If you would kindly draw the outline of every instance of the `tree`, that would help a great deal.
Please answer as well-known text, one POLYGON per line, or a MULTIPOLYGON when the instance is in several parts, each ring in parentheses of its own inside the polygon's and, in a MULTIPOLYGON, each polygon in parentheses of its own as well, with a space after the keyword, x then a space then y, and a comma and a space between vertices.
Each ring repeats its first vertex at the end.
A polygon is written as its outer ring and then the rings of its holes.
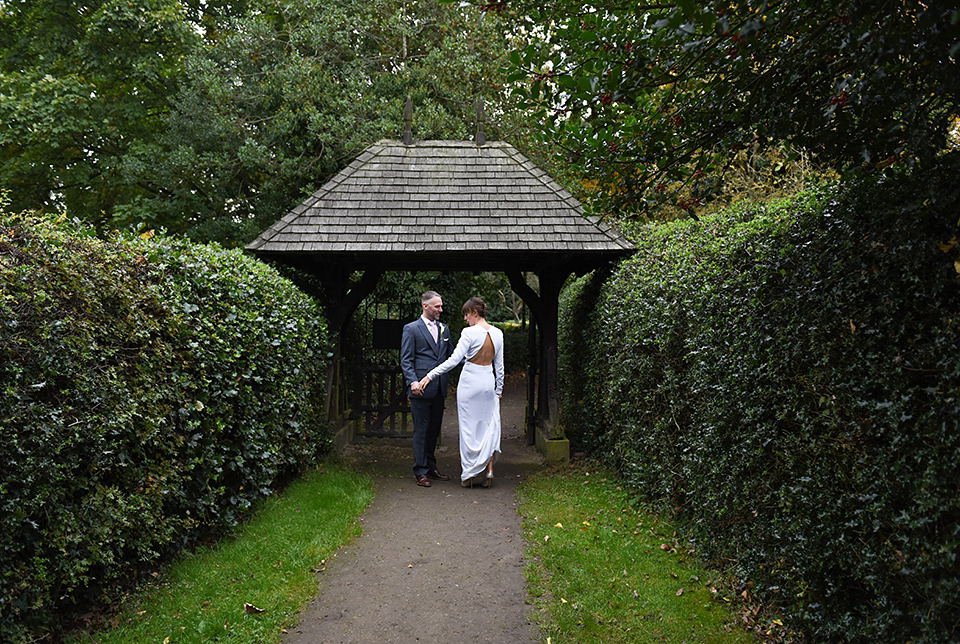
POLYGON ((522 15, 530 44, 511 54, 512 80, 525 82, 515 93, 540 121, 543 139, 558 143, 583 177, 596 179, 598 206, 629 216, 641 213, 649 205, 688 190, 692 206, 718 192, 723 166, 739 150, 785 143, 811 151, 819 160, 845 172, 873 171, 894 163, 925 164, 945 150, 949 126, 958 113, 960 75, 955 59, 960 47, 960 9, 912 0, 840 0, 836 3, 732 1, 641 3, 602 0, 586 5, 568 0, 545 4, 526 0, 501 0, 484 7, 522 15))
POLYGON ((0 124, 0 184, 9 189, 12 209, 68 210, 75 215, 101 224, 115 209, 143 194, 146 188, 126 172, 132 148, 139 142, 155 138, 163 125, 163 114, 168 110, 170 97, 176 92, 183 56, 200 38, 195 22, 199 17, 174 0, 149 0, 134 3, 117 0, 82 3, 71 0, 26 0, 0 5, 0 124))
POLYGON ((414 102, 413 132, 417 138, 469 138, 475 121, 475 101, 503 102, 497 70, 505 64, 503 39, 491 21, 478 21, 479 11, 414 0, 307 0, 293 4, 271 0, 254 0, 245 16, 220 22, 216 36, 189 58, 183 85, 167 118, 164 136, 141 151, 140 175, 153 183, 156 193, 127 214, 131 222, 154 216, 199 240, 213 239, 241 245, 269 226, 351 161, 364 148, 382 138, 401 138, 403 130, 403 106, 408 95, 414 102))
POLYGON ((417 138, 468 138, 474 130, 476 99, 483 99, 494 114, 502 111, 503 95, 499 70, 506 64, 506 36, 494 19, 473 8, 444 5, 434 0, 304 0, 293 4, 276 0, 150 0, 136 3, 108 0, 90 5, 68 0, 25 0, 0 7, 0 151, 0 186, 9 189, 12 209, 66 210, 103 228, 160 227, 198 239, 241 245, 270 225, 374 141, 402 136, 404 102, 409 95, 415 104, 414 131, 417 138))

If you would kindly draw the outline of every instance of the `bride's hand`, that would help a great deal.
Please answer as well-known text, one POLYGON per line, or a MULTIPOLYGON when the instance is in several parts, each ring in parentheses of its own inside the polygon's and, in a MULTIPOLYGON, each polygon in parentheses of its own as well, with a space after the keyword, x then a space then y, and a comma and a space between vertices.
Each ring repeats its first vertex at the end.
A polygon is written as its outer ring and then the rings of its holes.
POLYGON ((425 376, 419 383, 421 390, 426 388, 426 387, 430 382, 430 378, 425 376))

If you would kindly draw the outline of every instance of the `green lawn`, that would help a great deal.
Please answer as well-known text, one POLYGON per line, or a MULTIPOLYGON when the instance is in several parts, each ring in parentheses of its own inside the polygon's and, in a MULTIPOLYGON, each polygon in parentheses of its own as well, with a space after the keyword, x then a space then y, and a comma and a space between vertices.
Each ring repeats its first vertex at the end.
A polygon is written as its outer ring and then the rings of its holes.
POLYGON ((700 568, 696 554, 675 541, 673 529, 656 516, 631 503, 628 494, 610 477, 587 468, 546 469, 524 482, 520 489, 520 505, 528 546, 527 582, 540 618, 545 641, 556 644, 660 642, 671 643, 746 643, 759 641, 734 623, 737 617, 733 607, 716 590, 713 580, 717 575, 700 568))
POLYGON ((175 643, 217 641, 272 643, 280 640, 284 626, 316 595, 318 584, 315 571, 345 543, 360 532, 356 519, 373 498, 372 482, 362 475, 334 467, 317 469, 289 487, 281 496, 266 501, 252 521, 242 527, 235 538, 225 539, 214 548, 202 549, 178 561, 159 581, 128 599, 114 629, 82 636, 77 642, 108 644, 175 643), (245 608, 246 603, 263 612, 245 608))
MULTIPOLYGON (((700 568, 696 554, 675 541, 672 527, 633 503, 611 476, 581 468, 544 469, 523 483, 518 494, 528 546, 527 583, 540 619, 544 642, 551 644, 641 642, 746 644, 758 641, 735 624, 734 606, 713 590, 717 575, 700 568)), ((153 584, 128 598, 113 628, 74 639, 75 644, 176 644, 219 641, 275 643, 317 591, 316 570, 344 544, 360 532, 356 519, 373 498, 373 485, 365 475, 326 465, 290 486, 281 496, 265 501, 255 518, 241 528, 236 536, 182 558, 153 584)))

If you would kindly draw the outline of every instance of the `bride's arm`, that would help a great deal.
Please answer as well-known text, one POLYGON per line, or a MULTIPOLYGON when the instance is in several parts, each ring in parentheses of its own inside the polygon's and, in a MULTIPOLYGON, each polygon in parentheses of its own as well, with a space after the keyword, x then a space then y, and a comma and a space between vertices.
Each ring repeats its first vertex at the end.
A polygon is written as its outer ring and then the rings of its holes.
POLYGON ((458 341, 458 343, 452 355, 445 361, 436 367, 427 374, 423 380, 429 382, 438 376, 451 370, 462 362, 466 356, 473 342, 468 333, 466 333, 467 329, 464 329, 458 341))
POLYGON ((498 396, 502 395, 504 379, 504 359, 503 350, 504 342, 502 332, 499 336, 499 347, 496 347, 494 358, 495 384, 495 392, 498 396))

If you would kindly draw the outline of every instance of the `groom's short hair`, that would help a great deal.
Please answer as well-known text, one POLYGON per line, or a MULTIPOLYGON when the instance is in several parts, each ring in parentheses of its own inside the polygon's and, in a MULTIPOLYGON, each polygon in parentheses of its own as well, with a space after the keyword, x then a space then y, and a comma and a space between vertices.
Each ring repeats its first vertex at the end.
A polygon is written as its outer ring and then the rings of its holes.
POLYGON ((422 294, 421 299, 421 303, 425 303, 436 297, 441 297, 436 291, 428 290, 422 294))

